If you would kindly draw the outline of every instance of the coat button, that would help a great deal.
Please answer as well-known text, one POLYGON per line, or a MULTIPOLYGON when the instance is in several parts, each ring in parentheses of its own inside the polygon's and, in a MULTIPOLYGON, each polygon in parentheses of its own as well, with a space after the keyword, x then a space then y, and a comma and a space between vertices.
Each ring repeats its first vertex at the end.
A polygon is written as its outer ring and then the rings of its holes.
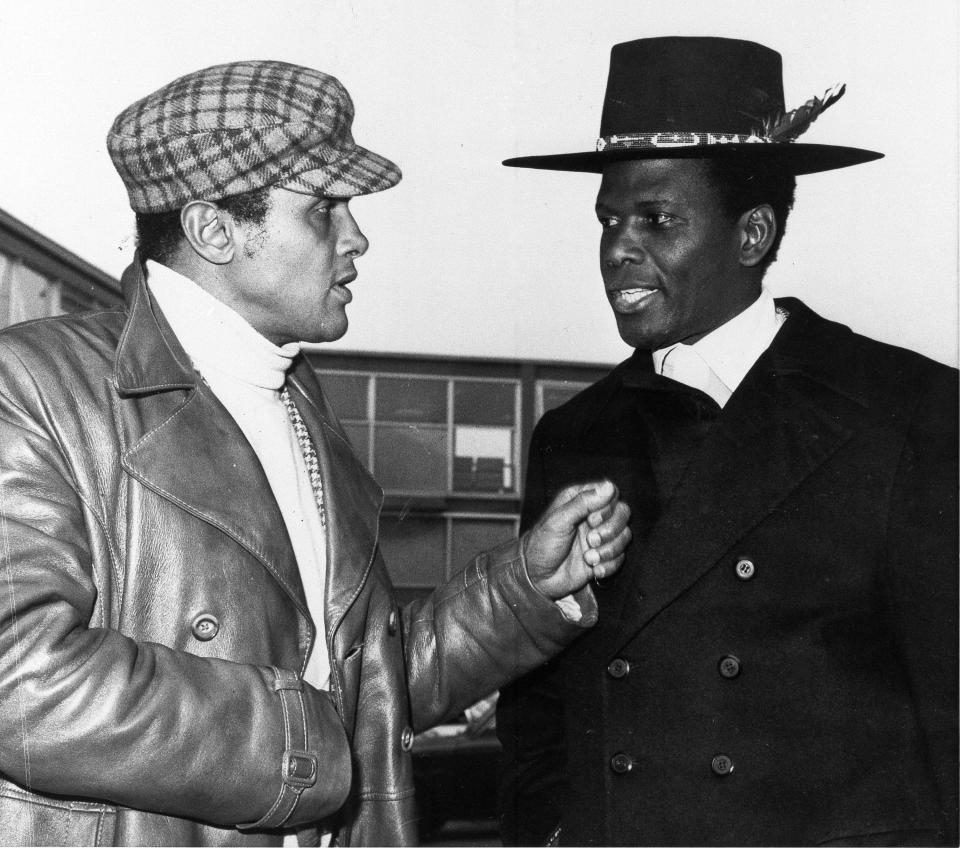
POLYGON ((407 752, 411 751, 414 741, 414 732, 411 727, 407 726, 402 729, 400 742, 402 751, 407 752))
POLYGON ((209 613, 200 613, 193 621, 191 626, 192 632, 195 638, 200 641, 210 641, 218 634, 220 627, 218 619, 213 615, 209 613))
POLYGON ((737 677, 741 670, 741 666, 740 661, 734 656, 728 655, 721 658, 718 665, 718 669, 721 676, 725 678, 730 679, 737 677))
POLYGON ((390 636, 396 635, 398 627, 398 618, 396 610, 391 610, 388 620, 388 632, 390 636))
POLYGON ((749 558, 739 558, 735 566, 735 573, 738 578, 745 581, 751 579, 755 576, 756 570, 755 564, 749 558))
POLYGON ((630 670, 630 665, 627 660, 618 657, 611 661, 607 668, 608 674, 612 677, 618 679, 622 678, 629 674, 630 670))
POLYGON ((621 752, 614 755, 610 761, 610 766, 613 771, 618 774, 625 774, 632 771, 635 763, 633 758, 629 755, 621 752))
POLYGON ((732 760, 726 755, 721 754, 713 757, 711 764, 711 768, 714 773, 719 776, 726 776, 733 772, 734 768, 732 760))

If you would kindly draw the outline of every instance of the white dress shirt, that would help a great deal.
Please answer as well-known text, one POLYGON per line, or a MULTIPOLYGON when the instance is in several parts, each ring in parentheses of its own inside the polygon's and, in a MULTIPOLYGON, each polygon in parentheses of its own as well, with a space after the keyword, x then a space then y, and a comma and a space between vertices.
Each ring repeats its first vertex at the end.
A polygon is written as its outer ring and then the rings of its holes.
POLYGON ((692 345, 680 343, 653 351, 654 366, 657 373, 705 392, 723 407, 757 360, 770 345, 787 317, 786 311, 777 308, 771 294, 764 288, 758 299, 736 316, 712 331, 692 345))

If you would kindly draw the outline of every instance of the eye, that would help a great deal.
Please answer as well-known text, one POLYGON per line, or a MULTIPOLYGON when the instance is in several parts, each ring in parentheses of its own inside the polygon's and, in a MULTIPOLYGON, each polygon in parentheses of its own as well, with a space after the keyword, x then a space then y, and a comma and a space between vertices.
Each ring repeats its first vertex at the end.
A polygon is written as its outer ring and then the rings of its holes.
POLYGON ((598 220, 600 224, 603 229, 608 229, 615 226, 619 223, 619 219, 613 216, 598 216, 598 220))
POLYGON ((673 216, 663 212, 656 211, 648 213, 643 216, 644 223, 653 228, 661 228, 667 226, 676 220, 673 216))

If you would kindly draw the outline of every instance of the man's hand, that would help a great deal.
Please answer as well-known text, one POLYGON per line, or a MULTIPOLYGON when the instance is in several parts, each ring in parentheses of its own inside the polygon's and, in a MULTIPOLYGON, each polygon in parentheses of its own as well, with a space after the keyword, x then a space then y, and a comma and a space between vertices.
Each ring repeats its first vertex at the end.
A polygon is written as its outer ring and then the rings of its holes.
POLYGON ((600 579, 616 572, 622 563, 624 550, 632 535, 628 525, 630 508, 620 501, 616 486, 610 480, 565 488, 558 494, 536 524, 525 535, 522 542, 529 576, 535 587, 549 598, 555 600, 578 591, 593 577, 600 579))

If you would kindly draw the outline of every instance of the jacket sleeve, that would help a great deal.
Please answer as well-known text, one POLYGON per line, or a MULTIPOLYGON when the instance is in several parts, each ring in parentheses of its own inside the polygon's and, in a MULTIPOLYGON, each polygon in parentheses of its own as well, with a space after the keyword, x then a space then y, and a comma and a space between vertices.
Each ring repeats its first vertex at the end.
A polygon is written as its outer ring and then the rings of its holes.
POLYGON ((515 678, 545 663, 597 621, 596 601, 588 588, 576 594, 583 615, 579 622, 569 621, 554 602, 532 586, 522 552, 522 540, 514 540, 478 556, 468 567, 422 601, 412 603, 405 609, 405 649, 414 728, 420 731, 446 719, 515 678))
POLYGON ((957 374, 951 369, 937 369, 942 379, 934 380, 919 398, 902 451, 891 495, 883 584, 884 596, 901 663, 905 668, 935 781, 942 818, 943 844, 956 845, 958 840, 958 697, 958 529, 957 374))
POLYGON ((578 594, 583 616, 577 623, 566 618, 557 605, 534 587, 528 578, 519 539, 479 555, 465 571, 434 591, 425 601, 411 603, 404 612, 404 644, 414 730, 423 730, 455 715, 508 682, 545 663, 596 622, 596 607, 592 594, 578 594))
POLYGON ((126 637, 102 621, 102 596, 112 592, 113 569, 94 568, 93 546, 108 546, 89 493, 76 484, 72 469, 39 394, 15 355, 0 356, 0 767, 4 777, 33 792, 89 799, 226 826, 249 824, 266 816, 261 827, 313 821, 338 810, 349 792, 351 764, 345 730, 327 694, 296 683, 294 672, 203 657, 126 637), (305 749, 307 756, 291 763, 283 757, 287 748, 305 749), (315 757, 316 769, 311 782, 311 757, 315 757), (294 688, 277 691, 278 681, 294 688))
MULTIPOLYGON (((554 661, 536 670, 501 690, 497 708, 497 731, 502 748, 498 801, 501 837, 506 845, 525 845, 546 844, 560 823, 563 798, 565 766, 565 746, 561 672, 554 661)), ((534 430, 530 448, 521 529, 529 527, 544 508, 548 500, 543 471, 544 455, 543 423, 534 430)))

